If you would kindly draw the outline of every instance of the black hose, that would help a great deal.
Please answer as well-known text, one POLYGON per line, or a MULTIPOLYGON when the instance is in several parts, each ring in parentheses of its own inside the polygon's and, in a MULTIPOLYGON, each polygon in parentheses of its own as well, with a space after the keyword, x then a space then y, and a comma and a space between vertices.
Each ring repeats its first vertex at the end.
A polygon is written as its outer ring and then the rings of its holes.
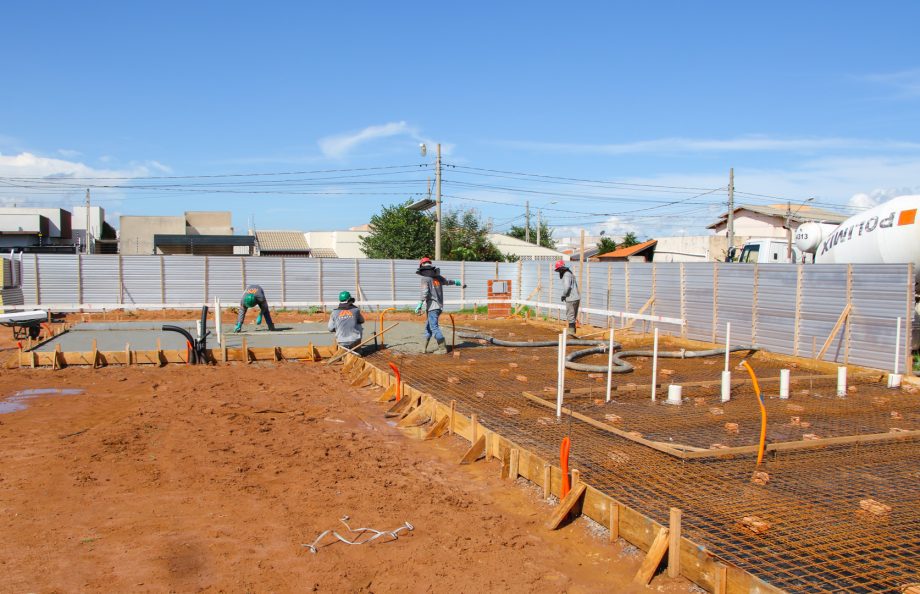
MULTIPOLYGON (((567 341, 567 345, 592 347, 566 354, 565 367, 576 371, 607 373, 608 369, 607 365, 592 365, 574 362, 578 359, 595 354, 604 354, 608 352, 609 346, 608 342, 600 340, 594 340, 572 339, 567 341)), ((622 359, 628 357, 654 357, 654 351, 639 350, 615 352, 622 348, 621 344, 614 342, 613 347, 614 351, 612 373, 627 373, 633 371, 634 367, 622 359)), ((513 347, 554 347, 558 345, 557 341, 515 342, 502 340, 486 335, 460 333, 461 338, 466 338, 482 340, 498 346, 513 347)), ((658 358, 697 358, 724 355, 726 349, 711 349, 700 351, 658 351, 658 358)), ((738 346, 729 348, 731 352, 745 351, 754 352, 758 348, 751 346, 738 346)))
POLYGON ((162 331, 167 331, 176 332, 184 336, 189 344, 193 346, 190 350, 190 364, 197 365, 199 362, 198 351, 195 345, 195 340, 188 331, 180 327, 172 325, 163 325, 161 328, 162 331))

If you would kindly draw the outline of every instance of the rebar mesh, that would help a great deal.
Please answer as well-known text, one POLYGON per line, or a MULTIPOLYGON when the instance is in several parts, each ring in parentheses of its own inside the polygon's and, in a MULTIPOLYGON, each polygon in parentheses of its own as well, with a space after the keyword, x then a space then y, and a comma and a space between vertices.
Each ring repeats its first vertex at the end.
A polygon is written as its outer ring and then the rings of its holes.
MULTIPOLYGON (((568 434, 572 441, 571 463, 593 487, 665 525, 672 505, 683 510, 683 533, 721 558, 778 587, 793 592, 889 592, 920 579, 917 563, 920 550, 920 439, 827 447, 816 450, 772 452, 758 469, 753 455, 722 459, 681 460, 567 417, 557 421, 555 411, 521 397, 522 390, 540 394, 549 386, 555 396, 555 348, 470 347, 457 349, 456 356, 407 356, 387 350, 373 355, 371 361, 385 369, 387 361, 396 360, 405 382, 444 400, 456 400, 460 413, 477 413, 485 426, 545 458, 556 461, 560 439, 568 434), (743 524, 745 517, 756 517, 767 528, 757 535, 743 524), (868 499, 891 507, 878 514, 860 507, 868 499), (769 474, 765 486, 750 482, 755 469, 769 474)), ((617 390, 614 403, 603 404, 603 393, 566 395, 566 405, 609 423, 608 414, 621 417, 616 425, 657 440, 709 447, 717 437, 724 445, 748 445, 760 421, 752 389, 739 386, 721 416, 710 413, 718 388, 700 388, 682 407, 650 403, 651 386, 647 389, 617 390), (725 422, 738 422, 739 434, 726 435, 725 422)), ((824 437, 889 431, 893 428, 918 429, 919 397, 863 380, 844 400, 835 396, 835 382, 794 380, 791 400, 768 399, 772 440, 801 440, 805 429, 824 437), (791 416, 800 416, 799 426, 789 425, 791 416), (789 411, 790 404, 804 409, 789 411)), ((722 366, 687 360, 665 360, 662 366, 684 381, 717 379, 722 366)), ((477 324, 495 335, 514 340, 553 338, 551 331, 506 323, 477 324)), ((613 378, 617 386, 650 384, 649 364, 637 358, 637 372, 613 378)), ((597 379, 583 373, 567 372, 567 388, 602 388, 597 379)), ((778 375, 779 365, 752 358, 758 373, 778 375)))

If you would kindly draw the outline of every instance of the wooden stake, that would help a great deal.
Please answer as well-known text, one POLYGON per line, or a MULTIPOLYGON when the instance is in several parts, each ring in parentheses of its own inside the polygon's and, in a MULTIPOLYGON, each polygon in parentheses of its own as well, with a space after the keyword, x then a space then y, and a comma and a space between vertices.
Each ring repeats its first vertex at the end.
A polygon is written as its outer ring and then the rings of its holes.
POLYGON ((520 450, 516 448, 512 448, 510 451, 509 477, 511 480, 515 480, 519 477, 520 450))
POLYGON ((650 582, 668 549, 669 542, 668 539, 669 530, 665 527, 661 527, 633 580, 637 584, 646 585, 650 582))
POLYGON ((716 564, 715 570, 713 594, 727 594, 728 578, 728 566, 721 564, 716 564))
POLYGON ((680 553, 681 523, 682 513, 680 509, 671 506, 670 511, 668 558, 668 576, 674 578, 680 577, 680 553))
POLYGON ((157 365, 160 366, 164 364, 163 355, 161 345, 161 339, 158 337, 156 340, 156 355, 157 365))
POLYGON ((125 348, 125 365, 130 366, 132 361, 130 348, 130 343, 126 343, 125 348))
POLYGON ((241 347, 243 356, 245 363, 250 364, 250 355, 249 351, 246 337, 242 337, 242 345, 241 347))
MULTIPOLYGON (((637 314, 642 314, 655 302, 655 297, 651 297, 639 310, 637 314)), ((630 329, 635 322, 637 318, 632 318, 622 327, 625 329, 630 329)))
POLYGON ((620 517, 620 507, 617 501, 611 501, 610 508, 609 524, 610 536, 610 542, 614 542, 619 539, 620 517))
POLYGON ((454 435, 455 430, 456 400, 451 400, 450 403, 449 423, 448 432, 450 436, 454 435))
POLYGON ((439 437, 444 434, 447 429, 447 426, 449 422, 449 416, 444 416, 435 423, 428 431, 425 435, 423 439, 428 440, 433 439, 439 437))
POLYGON ((93 338, 92 343, 92 366, 94 370, 97 366, 98 354, 97 344, 97 340, 93 338))
POLYGON ((478 438, 464 455, 459 462, 459 464, 468 464, 474 462, 483 456, 485 448, 485 436, 483 435, 478 438))
POLYGON ((486 431, 484 434, 486 438, 485 451, 485 458, 486 462, 490 462, 492 458, 492 442, 494 437, 493 433, 486 431))
POLYGON ((396 383, 395 381, 388 386, 384 392, 377 400, 379 402, 389 402, 395 399, 396 391, 396 383))
POLYGON ((852 306, 849 302, 843 310, 821 349, 816 357, 818 360, 822 360, 831 343, 839 331, 841 326, 847 318, 850 312, 852 306))
POLYGON ((571 473, 571 486, 574 488, 580 481, 580 471, 576 469, 572 469, 570 475, 571 473))
POLYGON ((477 441, 478 435, 478 414, 474 413, 470 415, 471 431, 471 442, 477 441))
POLYGON ((543 493, 544 499, 548 499, 551 495, 552 467, 548 464, 544 463, 543 470, 543 493))
POLYGON ((580 502, 586 491, 587 487, 585 483, 580 483, 574 486, 562 500, 547 523, 546 528, 550 530, 556 530, 560 525, 574 508, 580 502))

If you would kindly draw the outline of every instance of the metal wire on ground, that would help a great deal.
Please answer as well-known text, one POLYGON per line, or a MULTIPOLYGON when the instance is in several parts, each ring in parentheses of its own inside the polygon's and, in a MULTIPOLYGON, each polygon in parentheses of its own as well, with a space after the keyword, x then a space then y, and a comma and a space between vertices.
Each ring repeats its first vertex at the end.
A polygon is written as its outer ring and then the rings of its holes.
POLYGON ((380 531, 370 528, 358 528, 352 529, 347 522, 350 516, 344 516, 340 520, 345 526, 348 531, 360 535, 354 540, 349 540, 333 530, 327 530, 323 532, 310 544, 302 544, 302 546, 309 549, 311 553, 316 554, 318 549, 317 545, 327 535, 331 534, 340 541, 349 545, 359 545, 366 544, 382 537, 388 537, 392 540, 398 540, 398 534, 402 531, 410 531, 414 530, 414 526, 407 521, 401 526, 391 531, 380 531), (361 540, 361 535, 372 533, 372 536, 361 540))

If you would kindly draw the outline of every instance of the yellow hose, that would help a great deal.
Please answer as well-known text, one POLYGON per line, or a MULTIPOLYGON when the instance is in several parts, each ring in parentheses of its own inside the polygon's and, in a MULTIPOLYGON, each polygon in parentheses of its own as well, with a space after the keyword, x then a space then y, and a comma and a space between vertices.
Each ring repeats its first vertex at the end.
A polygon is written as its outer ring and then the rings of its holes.
POLYGON ((761 414, 761 429, 759 443, 757 463, 758 467, 762 463, 763 453, 764 455, 767 420, 767 414, 763 402, 762 396, 756 376, 752 368, 745 359, 742 362, 752 379, 754 389, 757 396, 761 414))

